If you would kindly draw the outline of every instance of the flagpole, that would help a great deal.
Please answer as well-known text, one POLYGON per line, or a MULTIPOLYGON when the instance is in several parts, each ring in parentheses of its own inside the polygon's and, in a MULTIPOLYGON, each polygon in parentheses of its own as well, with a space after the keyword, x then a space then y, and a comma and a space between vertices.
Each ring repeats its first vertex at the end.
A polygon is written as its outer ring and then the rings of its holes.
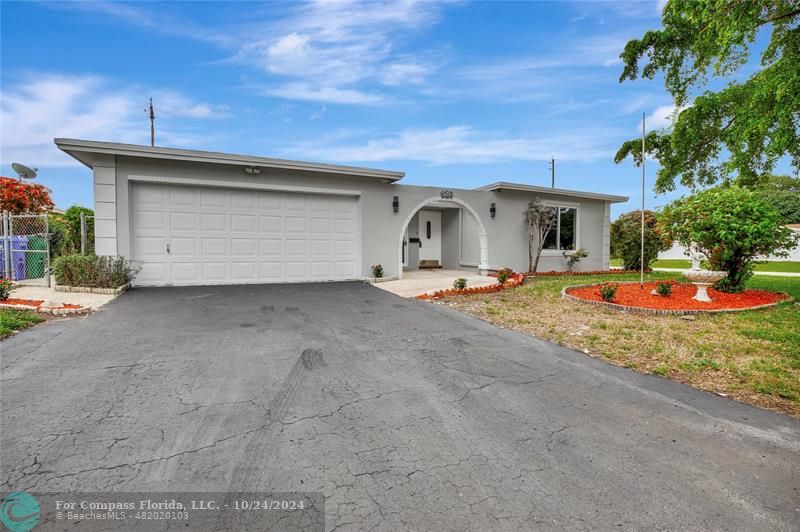
POLYGON ((644 245, 645 223, 645 217, 644 213, 645 205, 645 161, 646 157, 645 152, 645 114, 643 111, 642 118, 642 156, 641 160, 642 174, 642 188, 641 221, 641 238, 640 261, 640 288, 643 289, 644 277, 644 245))

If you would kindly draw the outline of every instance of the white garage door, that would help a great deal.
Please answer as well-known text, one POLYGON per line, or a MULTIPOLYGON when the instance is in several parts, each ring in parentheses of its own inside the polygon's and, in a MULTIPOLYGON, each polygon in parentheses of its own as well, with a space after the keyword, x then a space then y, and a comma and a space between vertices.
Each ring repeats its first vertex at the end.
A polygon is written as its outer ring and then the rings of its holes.
POLYGON ((142 265, 135 284, 144 286, 221 284, 347 280, 359 278, 360 258, 357 199, 353 197, 146 183, 134 183, 131 194, 132 254, 142 265))

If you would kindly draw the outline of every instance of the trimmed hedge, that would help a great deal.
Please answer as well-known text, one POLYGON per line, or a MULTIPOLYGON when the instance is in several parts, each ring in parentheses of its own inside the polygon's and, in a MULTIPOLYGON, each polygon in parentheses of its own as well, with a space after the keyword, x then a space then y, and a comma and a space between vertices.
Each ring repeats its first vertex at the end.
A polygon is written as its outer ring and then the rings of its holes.
POLYGON ((114 257, 74 254, 60 257, 55 260, 53 269, 57 285, 98 288, 116 288, 130 283, 136 273, 127 260, 122 257, 114 257))

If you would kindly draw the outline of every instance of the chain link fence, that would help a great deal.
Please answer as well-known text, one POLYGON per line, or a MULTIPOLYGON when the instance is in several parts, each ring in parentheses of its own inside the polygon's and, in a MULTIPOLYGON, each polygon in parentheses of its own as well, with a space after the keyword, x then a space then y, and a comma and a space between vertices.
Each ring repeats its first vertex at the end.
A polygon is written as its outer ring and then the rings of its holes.
POLYGON ((12 214, 6 212, 2 214, 2 238, 0 238, 0 275, 5 278, 23 284, 50 286, 50 238, 48 222, 48 216, 44 214, 12 214))
POLYGON ((94 222, 94 216, 82 212, 80 216, 80 253, 84 255, 89 254, 95 254, 94 222))

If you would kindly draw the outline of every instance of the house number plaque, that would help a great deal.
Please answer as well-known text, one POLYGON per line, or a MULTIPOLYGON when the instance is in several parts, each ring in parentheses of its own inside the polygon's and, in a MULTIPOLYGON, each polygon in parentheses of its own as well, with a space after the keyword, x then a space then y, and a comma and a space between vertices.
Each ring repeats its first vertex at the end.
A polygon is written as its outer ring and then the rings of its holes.
POLYGON ((442 199, 451 199, 455 196, 452 190, 448 190, 444 189, 446 190, 441 190, 440 194, 442 199))

